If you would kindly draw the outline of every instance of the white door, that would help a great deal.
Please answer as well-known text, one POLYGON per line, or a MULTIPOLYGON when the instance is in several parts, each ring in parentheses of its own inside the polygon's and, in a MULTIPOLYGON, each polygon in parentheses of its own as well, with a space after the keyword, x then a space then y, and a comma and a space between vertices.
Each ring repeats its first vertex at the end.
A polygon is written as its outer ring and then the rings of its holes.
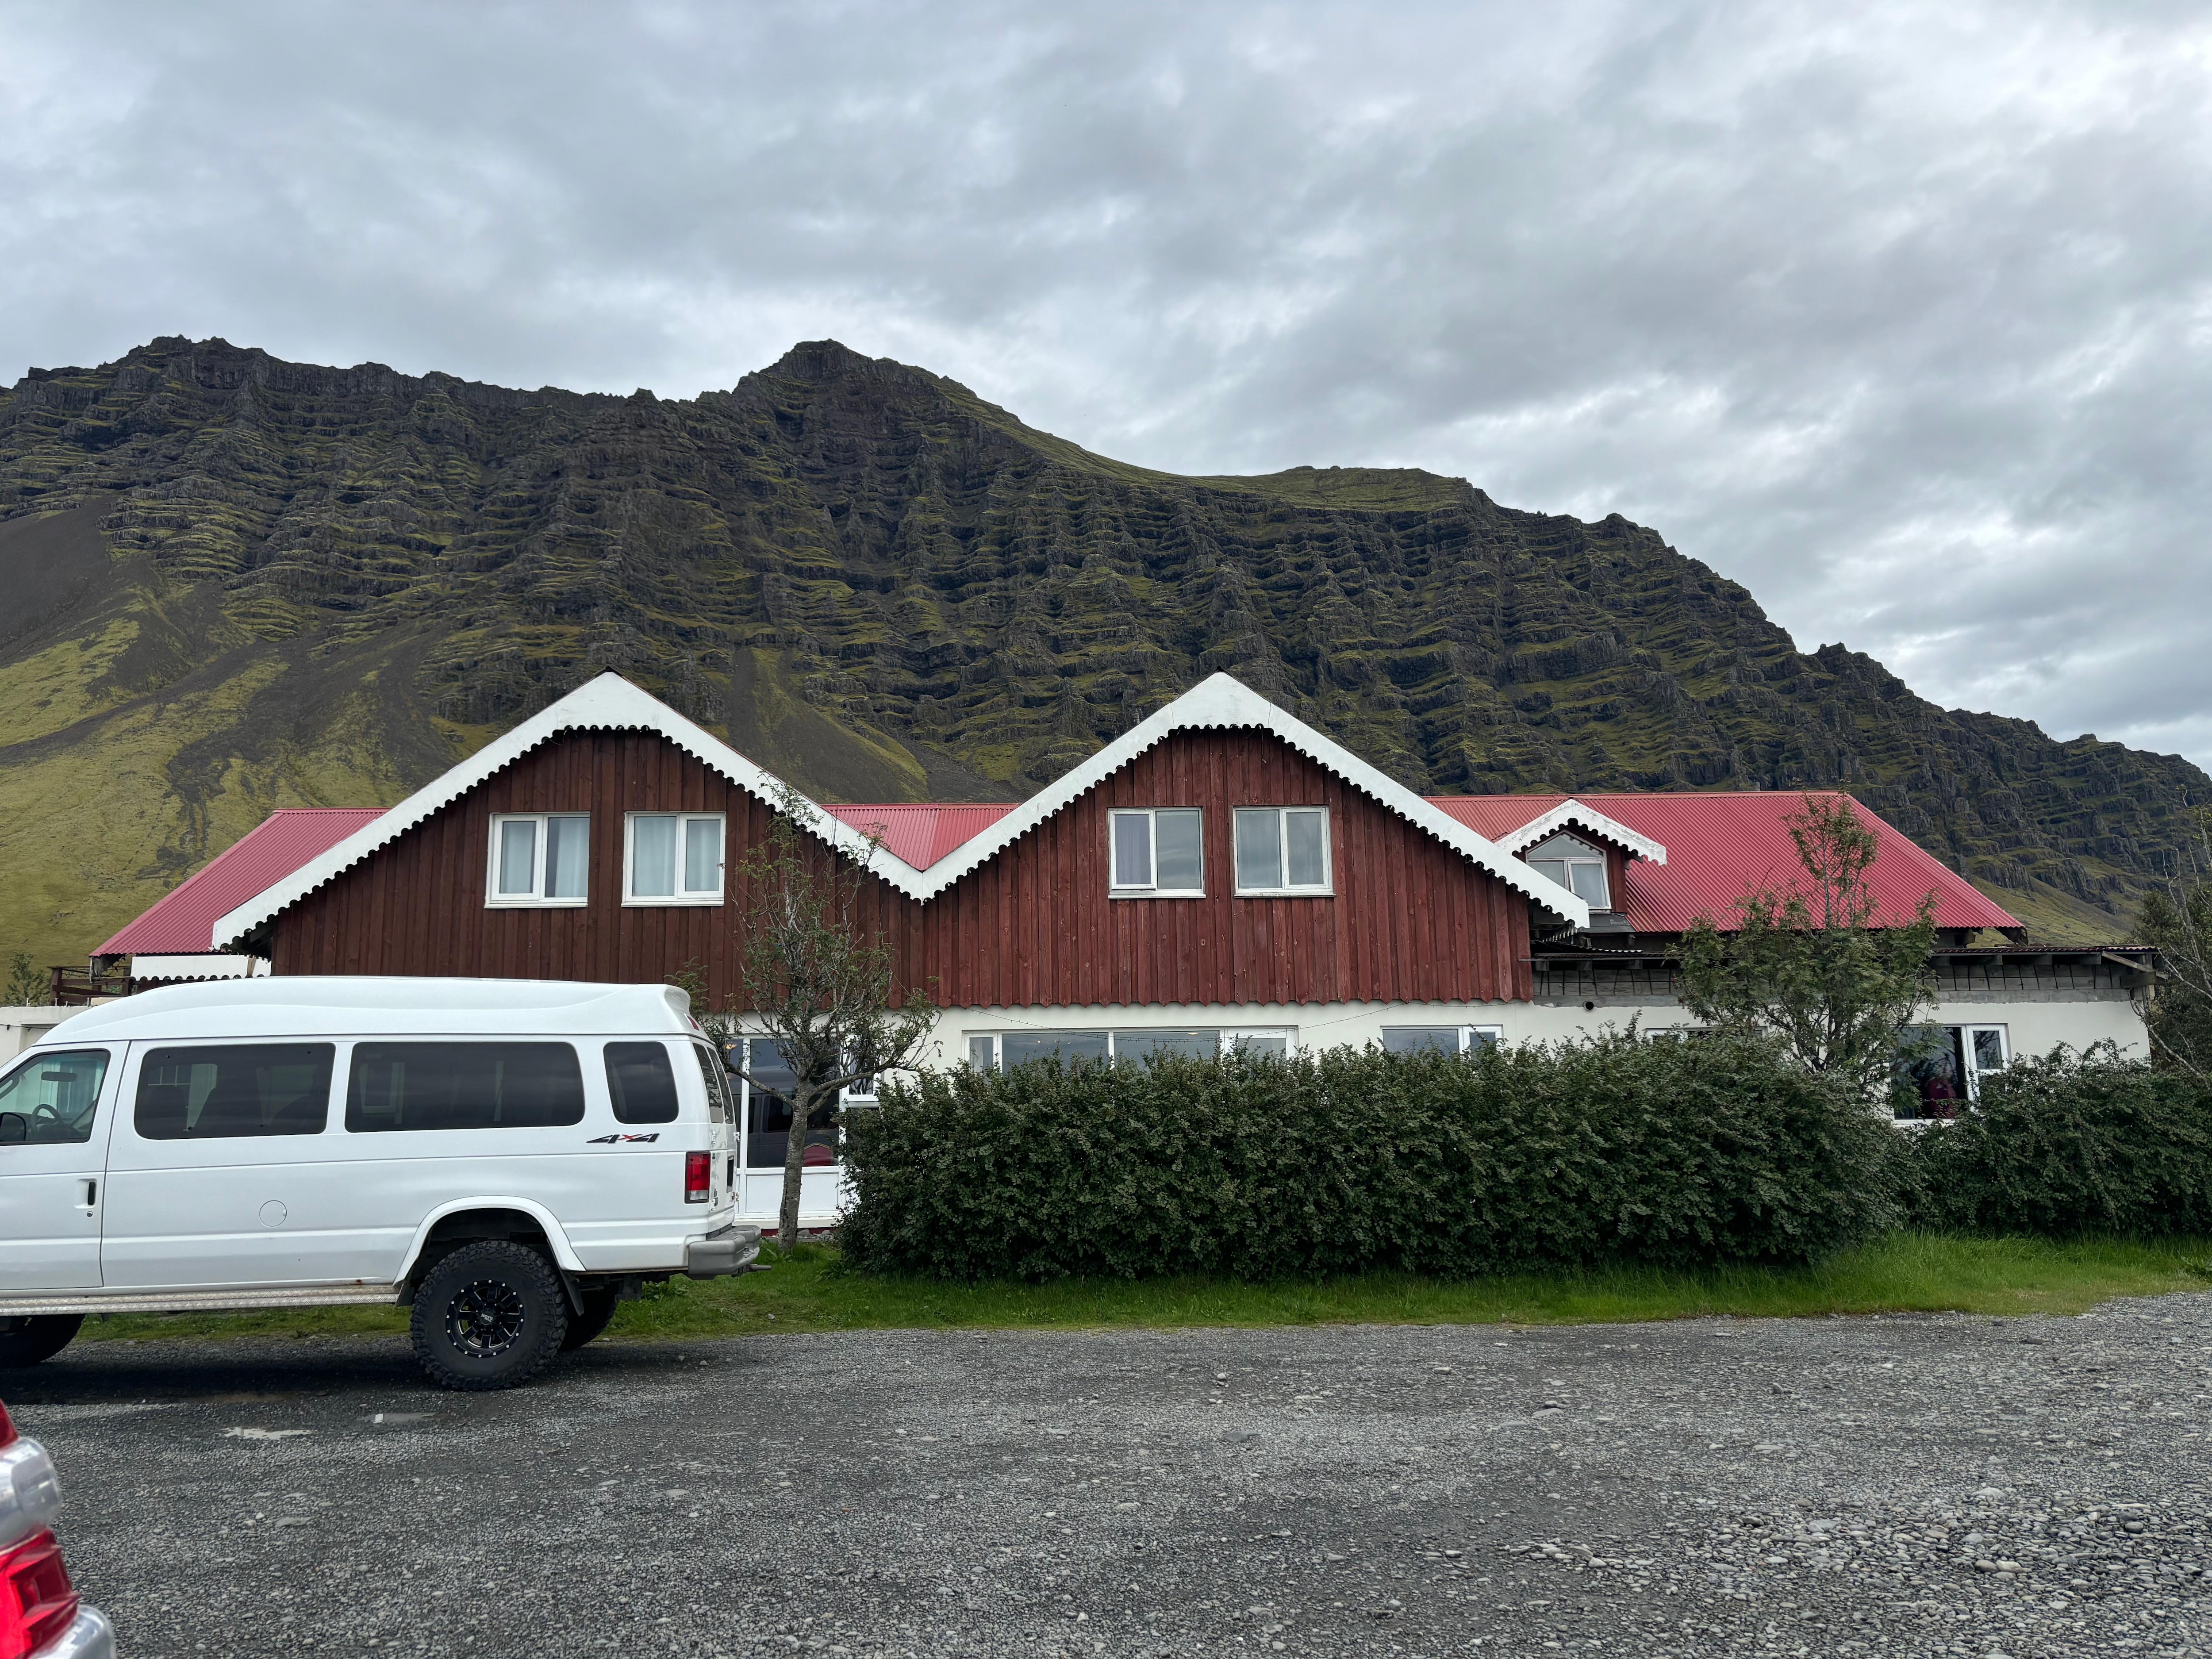
POLYGON ((101 1283, 100 1251, 106 1152, 116 1097, 114 1049, 90 1047, 26 1055, 0 1079, 0 1290, 22 1291, 98 1287, 101 1283))
POLYGON ((640 1037, 581 1042, 588 1111, 572 1138, 586 1156, 571 1162, 584 1184, 570 1192, 558 1212, 571 1247, 587 1270, 621 1271, 665 1265, 680 1257, 682 1236, 703 1228, 707 1216, 724 1216, 731 1201, 732 1149, 728 1080, 720 1058, 705 1044, 683 1038, 640 1037), (685 1153, 703 1145, 709 1152, 708 1187, 702 1202, 687 1200, 685 1153), (604 1083, 607 1106, 597 1104, 600 1083, 604 1083))
POLYGON ((365 1239, 352 1214, 363 1171, 346 1158, 332 1103, 335 1043, 228 1042, 191 1045, 134 1046, 118 1097, 110 1155, 102 1256, 103 1279, 108 1288, 155 1290, 343 1283, 367 1276, 365 1239))
MULTIPOLYGON (((747 1071, 768 1087, 743 1084, 744 1170, 740 1213, 773 1227, 778 1224, 793 1111, 781 1088, 795 1088, 796 1078, 777 1045, 765 1039, 747 1039, 747 1071)), ((836 1127, 824 1121, 832 1108, 817 1106, 802 1149, 800 1212, 802 1225, 825 1225, 842 1212, 848 1194, 836 1127)))

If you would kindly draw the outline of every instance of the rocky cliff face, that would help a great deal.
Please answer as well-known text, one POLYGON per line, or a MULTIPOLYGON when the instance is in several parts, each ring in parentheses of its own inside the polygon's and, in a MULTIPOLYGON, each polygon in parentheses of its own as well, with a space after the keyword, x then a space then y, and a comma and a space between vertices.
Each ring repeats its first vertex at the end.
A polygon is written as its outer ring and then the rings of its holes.
POLYGON ((1304 468, 1267 477, 1182 478, 1118 464, 1030 428, 948 380, 816 342, 725 392, 678 403, 296 365, 222 343, 163 338, 100 368, 35 371, 0 398, 0 942, 71 958, 277 805, 387 802, 593 672, 622 671, 809 789, 836 799, 1011 798, 1054 775, 1206 672, 1226 668, 1424 791, 1843 786, 2046 928, 2111 933, 2212 783, 2187 762, 1928 704, 1871 659, 1834 646, 1802 654, 1741 588, 1619 517, 1595 524, 1499 507, 1466 483, 1417 472, 1304 468))

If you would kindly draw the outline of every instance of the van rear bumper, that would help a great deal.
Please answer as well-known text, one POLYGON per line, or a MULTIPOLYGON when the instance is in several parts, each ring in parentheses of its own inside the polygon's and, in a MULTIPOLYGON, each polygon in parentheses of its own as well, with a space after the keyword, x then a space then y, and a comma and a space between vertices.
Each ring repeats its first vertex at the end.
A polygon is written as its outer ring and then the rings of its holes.
POLYGON ((702 1279, 743 1272, 758 1255, 761 1231, 756 1226, 733 1224, 686 1243, 684 1272, 688 1277, 702 1279))

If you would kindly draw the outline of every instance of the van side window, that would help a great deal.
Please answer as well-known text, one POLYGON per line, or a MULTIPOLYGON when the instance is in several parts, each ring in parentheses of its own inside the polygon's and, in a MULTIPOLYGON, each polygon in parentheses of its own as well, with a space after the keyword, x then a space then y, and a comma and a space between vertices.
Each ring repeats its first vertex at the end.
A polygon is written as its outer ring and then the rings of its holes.
POLYGON ((574 1045, 562 1042, 358 1042, 353 1049, 346 1109, 346 1128, 356 1133, 567 1126, 582 1121, 584 1100, 580 1065, 574 1045))
POLYGON ((0 1144, 71 1144, 89 1141, 99 1096, 109 1058, 106 1049, 87 1050, 35 1054, 0 1081, 0 1144))
POLYGON ((326 1126, 335 1047, 333 1043, 261 1044, 156 1048, 147 1054, 140 1066, 133 1123, 140 1138, 156 1140, 198 1139, 321 1133, 326 1126))
POLYGON ((695 1043, 692 1047, 704 1080, 710 1107, 709 1115, 712 1121, 728 1122, 735 1120, 735 1107, 727 1064, 720 1054, 706 1045, 695 1043))
POLYGON ((674 1073, 665 1047, 659 1042, 611 1042, 606 1045, 605 1060, 608 1085, 617 1121, 629 1124, 665 1123, 677 1120, 678 1107, 674 1073))

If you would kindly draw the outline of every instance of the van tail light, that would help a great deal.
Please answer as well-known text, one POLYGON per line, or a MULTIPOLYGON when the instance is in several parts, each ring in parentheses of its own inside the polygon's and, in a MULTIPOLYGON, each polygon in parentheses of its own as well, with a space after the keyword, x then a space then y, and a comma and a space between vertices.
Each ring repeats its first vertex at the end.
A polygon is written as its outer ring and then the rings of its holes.
POLYGON ((18 1659, 38 1651, 67 1631, 77 1616, 80 1601, 68 1577, 58 1543, 51 1531, 42 1529, 0 1554, 0 1659, 18 1659))
POLYGON ((13 1443, 18 1437, 18 1433, 3 1404, 0 1404, 0 1449, 13 1443))
POLYGON ((685 1153, 684 1200, 688 1203, 708 1203, 710 1198, 712 1153, 702 1151, 694 1151, 685 1153))

